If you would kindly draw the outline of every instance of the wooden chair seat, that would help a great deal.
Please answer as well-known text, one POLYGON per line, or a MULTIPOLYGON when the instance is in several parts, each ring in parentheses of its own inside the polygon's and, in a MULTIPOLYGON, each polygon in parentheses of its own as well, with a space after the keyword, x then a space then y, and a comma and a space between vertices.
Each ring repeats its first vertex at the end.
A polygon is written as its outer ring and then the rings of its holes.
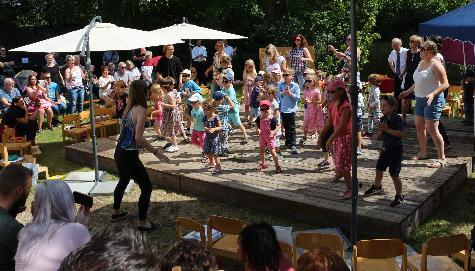
MULTIPOLYGON (((427 264, 427 271, 463 271, 464 269, 455 263, 450 257, 446 256, 432 256, 428 255, 427 264)), ((408 266, 411 271, 419 271, 421 266, 421 262, 422 254, 416 254, 418 255, 408 256, 408 266)))
POLYGON ((8 151, 17 151, 19 152, 21 157, 25 154, 30 154, 31 152, 31 142, 29 142, 23 137, 17 137, 15 134, 15 130, 12 128, 5 126, 2 136, 2 144, 7 147, 8 151))
POLYGON ((283 254, 286 256, 289 261, 292 261, 293 259, 293 247, 290 245, 285 243, 279 242, 279 245, 283 254))
MULTIPOLYGON (((461 251, 459 252, 451 255, 451 256, 456 259, 462 261, 464 261, 465 257, 465 251, 461 251)), ((475 268, 475 251, 472 251, 471 254, 471 265, 472 269, 475 268)))
POLYGON ((398 271, 401 269, 400 268, 395 258, 381 259, 370 259, 358 257, 357 260, 357 267, 358 271, 398 271))
POLYGON ((234 235, 228 234, 219 239, 211 245, 211 248, 214 255, 233 259, 240 260, 238 254, 237 256, 238 244, 238 235, 234 235))

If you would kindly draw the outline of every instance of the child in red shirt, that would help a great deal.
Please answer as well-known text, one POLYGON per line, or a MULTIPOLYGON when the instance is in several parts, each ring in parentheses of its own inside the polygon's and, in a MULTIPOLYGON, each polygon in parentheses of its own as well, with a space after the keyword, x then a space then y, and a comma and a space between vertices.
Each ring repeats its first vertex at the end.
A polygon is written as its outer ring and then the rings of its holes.
POLYGON ((270 114, 271 102, 267 100, 260 101, 260 115, 255 120, 259 136, 260 158, 260 163, 257 169, 260 170, 267 168, 267 166, 265 163, 265 150, 269 149, 272 155, 275 165, 276 173, 281 173, 282 171, 279 165, 278 157, 275 149, 276 145, 276 133, 279 128, 279 122, 271 112, 270 114))

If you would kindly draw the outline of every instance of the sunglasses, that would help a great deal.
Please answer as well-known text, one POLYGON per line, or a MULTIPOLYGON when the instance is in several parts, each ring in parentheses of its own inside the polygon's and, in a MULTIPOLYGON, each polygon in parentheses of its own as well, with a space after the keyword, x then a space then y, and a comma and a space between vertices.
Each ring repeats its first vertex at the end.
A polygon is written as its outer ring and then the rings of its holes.
POLYGON ((186 74, 182 74, 182 77, 189 77, 191 75, 186 74))
POLYGON ((225 84, 230 83, 232 81, 223 80, 222 82, 225 84))
POLYGON ((45 79, 51 79, 51 77, 42 77, 45 79))
POLYGON ((124 69, 127 67, 123 66, 119 68, 124 69))
POLYGON ((127 87, 124 85, 120 86, 119 88, 123 89, 127 87))
POLYGON ((312 83, 314 81, 312 80, 305 80, 305 83, 312 83))
POLYGON ((289 76, 291 75, 289 74, 283 74, 284 77, 289 76))
POLYGON ((428 50, 428 49, 424 47, 420 47, 418 48, 422 51, 428 50))
POLYGON ((266 111, 270 109, 270 107, 260 107, 260 111, 266 111))

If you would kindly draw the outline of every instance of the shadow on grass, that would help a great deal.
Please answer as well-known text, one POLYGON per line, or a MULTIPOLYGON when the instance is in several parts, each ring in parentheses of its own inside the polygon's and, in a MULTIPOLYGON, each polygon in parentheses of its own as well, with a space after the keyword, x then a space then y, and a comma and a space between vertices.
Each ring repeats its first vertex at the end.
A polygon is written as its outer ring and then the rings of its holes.
POLYGON ((41 155, 37 156, 37 161, 40 165, 48 167, 50 176, 57 175, 63 175, 73 171, 83 171, 92 170, 91 168, 82 166, 83 165, 66 160, 65 155, 65 145, 62 141, 60 142, 39 143, 42 153, 41 155))

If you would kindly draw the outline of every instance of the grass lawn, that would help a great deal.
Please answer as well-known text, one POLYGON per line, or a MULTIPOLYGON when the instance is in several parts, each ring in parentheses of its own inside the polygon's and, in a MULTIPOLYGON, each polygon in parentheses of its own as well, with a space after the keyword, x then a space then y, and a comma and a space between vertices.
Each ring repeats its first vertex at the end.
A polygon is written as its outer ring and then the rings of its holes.
MULTIPOLYGON (((238 218, 248 222, 266 221, 274 225, 293 226, 294 230, 313 229, 319 226, 298 222, 290 218, 268 214, 206 199, 181 194, 157 188, 153 191, 149 215, 150 220, 162 224, 162 230, 157 233, 151 233, 149 236, 162 256, 175 240, 175 219, 180 216, 190 217, 204 223, 207 215, 214 214, 238 218)), ((417 250, 420 251, 421 244, 430 237, 458 233, 466 233, 469 237, 471 228, 475 222, 474 207, 466 199, 469 191, 475 191, 475 175, 471 175, 467 182, 463 183, 447 201, 443 202, 430 218, 411 235, 407 242, 417 250)), ((37 159, 41 165, 48 166, 50 175, 63 175, 76 170, 82 171, 91 169, 65 160, 65 154, 61 136, 61 128, 57 127, 53 132, 46 131, 38 136, 37 140, 43 153, 37 159)), ((94 198, 94 206, 90 224, 90 231, 94 233, 110 227, 109 218, 113 201, 111 196, 94 198)), ((137 212, 137 201, 139 194, 139 190, 136 185, 131 193, 124 197, 123 208, 133 214, 137 212)), ((222 263, 220 267, 229 270, 243 270, 241 265, 227 261, 222 263)), ((21 222, 26 223, 32 219, 29 210, 18 217, 21 222)), ((134 219, 127 221, 119 222, 119 226, 134 226, 134 219)), ((29 201, 33 200, 31 195, 29 201)))

